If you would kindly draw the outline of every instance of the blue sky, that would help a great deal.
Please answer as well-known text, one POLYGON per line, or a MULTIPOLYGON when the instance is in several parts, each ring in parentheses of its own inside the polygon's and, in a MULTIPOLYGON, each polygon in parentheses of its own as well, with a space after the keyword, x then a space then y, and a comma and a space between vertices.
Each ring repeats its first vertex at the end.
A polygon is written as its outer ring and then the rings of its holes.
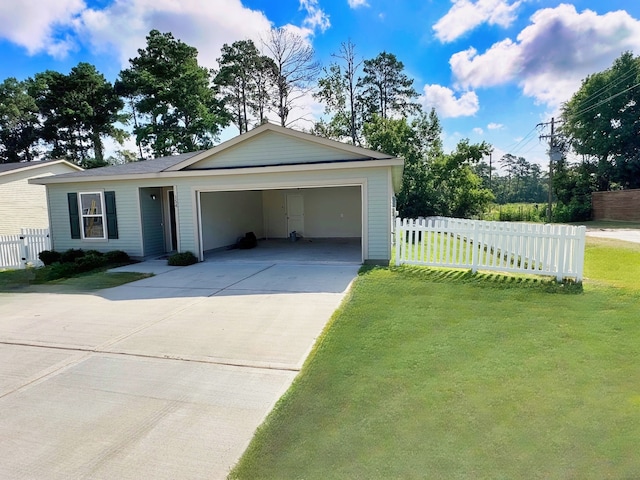
MULTIPOLYGON (((435 107, 443 123, 445 148, 451 149, 459 139, 485 140, 495 146, 494 160, 509 152, 544 165, 547 161, 545 144, 539 140, 535 124, 548 121, 579 86, 584 76, 605 69, 625 50, 640 56, 640 2, 636 0, 578 0, 563 2, 548 0, 55 0, 0 0, 0 80, 12 76, 22 79, 49 68, 66 73, 81 60, 92 63, 111 81, 144 44, 146 34, 153 28, 171 33, 199 50, 201 64, 215 68, 222 44, 251 37, 258 44, 270 27, 286 26, 304 36, 316 50, 318 60, 327 65, 342 43, 350 38, 361 58, 372 58, 382 51, 393 53, 403 62, 426 109, 435 107)), ((323 109, 310 98, 305 98, 300 111, 310 120, 318 117, 323 109)), ((225 138, 236 134, 228 129, 225 138)))

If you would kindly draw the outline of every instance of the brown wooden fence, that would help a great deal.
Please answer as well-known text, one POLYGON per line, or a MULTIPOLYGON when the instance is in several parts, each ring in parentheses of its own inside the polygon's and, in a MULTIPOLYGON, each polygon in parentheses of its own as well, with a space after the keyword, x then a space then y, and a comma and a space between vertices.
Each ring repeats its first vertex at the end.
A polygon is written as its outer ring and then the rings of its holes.
POLYGON ((594 192, 592 195, 592 211, 594 220, 640 221, 640 189, 600 192, 594 192))

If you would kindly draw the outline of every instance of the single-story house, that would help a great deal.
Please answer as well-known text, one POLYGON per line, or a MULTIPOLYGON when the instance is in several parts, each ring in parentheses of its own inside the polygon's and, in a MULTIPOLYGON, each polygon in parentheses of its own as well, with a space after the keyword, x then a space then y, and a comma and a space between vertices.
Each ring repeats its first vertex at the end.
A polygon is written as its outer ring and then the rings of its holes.
POLYGON ((50 161, 38 161, 0 164, 0 235, 15 235, 20 233, 22 228, 44 229, 49 227, 49 219, 47 209, 46 189, 42 185, 30 184, 29 179, 81 171, 81 168, 65 160, 54 160, 50 161))
POLYGON ((387 263, 391 256, 392 198, 400 186, 404 162, 400 158, 267 123, 207 150, 66 174, 31 181, 46 186, 50 212, 52 248, 61 251, 71 248, 126 251, 132 257, 147 258, 175 251, 191 251, 202 261, 206 252, 231 246, 248 231, 263 239, 289 238, 293 231, 306 238, 356 238, 360 240, 363 263, 387 263))

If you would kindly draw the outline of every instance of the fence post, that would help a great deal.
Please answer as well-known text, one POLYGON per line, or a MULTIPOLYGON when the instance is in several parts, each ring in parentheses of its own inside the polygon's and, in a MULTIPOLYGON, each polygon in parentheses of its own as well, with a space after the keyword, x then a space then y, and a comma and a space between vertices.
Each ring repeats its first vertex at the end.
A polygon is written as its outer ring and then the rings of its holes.
POLYGON ((586 236, 586 226, 578 226, 576 233, 576 237, 577 237, 575 250, 574 255, 576 267, 576 282, 582 282, 584 261, 584 256, 586 236))
POLYGON ((469 240, 472 244, 471 257, 472 273, 476 273, 478 269, 478 260, 479 254, 478 249, 480 244, 479 239, 479 222, 472 222, 470 226, 471 226, 471 234, 469 240))
POLYGON ((396 257, 395 262, 396 266, 400 266, 401 253, 400 251, 402 247, 401 234, 401 229, 402 221, 400 217, 397 217, 396 220, 395 236, 396 250, 396 257))
POLYGON ((566 257, 566 252, 567 226, 559 226, 556 233, 557 237, 557 267, 556 281, 562 281, 565 275, 566 271, 566 267, 565 263, 566 257))
POLYGON ((21 234, 19 237, 21 241, 20 245, 20 249, 21 263, 20 269, 26 269, 28 258, 28 249, 27 240, 25 235, 21 234))

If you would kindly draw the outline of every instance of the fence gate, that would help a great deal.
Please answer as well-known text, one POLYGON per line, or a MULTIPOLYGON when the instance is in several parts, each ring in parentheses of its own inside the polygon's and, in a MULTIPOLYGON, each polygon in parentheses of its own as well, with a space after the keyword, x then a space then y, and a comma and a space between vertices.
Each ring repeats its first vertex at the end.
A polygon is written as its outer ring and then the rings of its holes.
POLYGON ((51 249, 50 237, 48 229, 32 229, 22 228, 20 235, 6 235, 0 236, 0 268, 7 269, 23 269, 29 266, 41 266, 43 265, 38 256, 41 251, 51 249))

